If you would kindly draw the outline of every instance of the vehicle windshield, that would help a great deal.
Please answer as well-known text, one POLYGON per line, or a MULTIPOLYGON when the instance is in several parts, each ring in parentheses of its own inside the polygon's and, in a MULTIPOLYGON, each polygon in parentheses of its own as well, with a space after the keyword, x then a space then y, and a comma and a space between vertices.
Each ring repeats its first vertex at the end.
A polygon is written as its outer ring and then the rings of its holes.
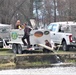
POLYGON ((57 25, 58 24, 50 24, 47 28, 51 30, 49 31, 56 31, 57 25))
POLYGON ((52 25, 50 24, 47 28, 51 30, 52 30, 52 25))

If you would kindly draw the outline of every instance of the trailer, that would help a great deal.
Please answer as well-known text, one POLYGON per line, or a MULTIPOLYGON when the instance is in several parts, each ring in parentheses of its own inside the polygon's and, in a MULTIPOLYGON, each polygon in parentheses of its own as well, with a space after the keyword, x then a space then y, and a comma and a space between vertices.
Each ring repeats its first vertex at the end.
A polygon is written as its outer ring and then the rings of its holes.
MULTIPOLYGON (((31 32, 30 32, 30 43, 31 43, 31 48, 27 48, 28 47, 23 45, 22 38, 24 34, 24 29, 20 30, 20 29, 12 29, 10 33, 11 40, 8 43, 12 45, 12 51, 13 51, 13 53, 18 53, 18 54, 22 54, 23 53, 23 50, 28 50, 29 51, 31 50, 32 51, 32 50, 42 50, 43 48, 42 45, 45 45, 45 40, 48 40, 49 42, 51 42, 51 39, 50 39, 50 31, 46 29, 31 30, 31 32), (43 44, 41 45, 41 44, 43 44)), ((27 42, 25 38, 25 41, 27 42)))

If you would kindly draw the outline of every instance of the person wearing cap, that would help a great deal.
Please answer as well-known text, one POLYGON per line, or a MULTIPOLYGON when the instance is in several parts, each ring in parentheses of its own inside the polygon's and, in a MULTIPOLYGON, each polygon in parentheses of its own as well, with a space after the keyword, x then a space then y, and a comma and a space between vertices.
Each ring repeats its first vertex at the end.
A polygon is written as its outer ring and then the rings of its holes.
POLYGON ((22 41, 25 47, 27 45, 28 48, 30 48, 30 39, 29 38, 31 29, 28 27, 27 26, 26 22, 24 25, 24 34, 22 38, 22 41), (26 44, 25 40, 26 38, 27 42, 26 44))

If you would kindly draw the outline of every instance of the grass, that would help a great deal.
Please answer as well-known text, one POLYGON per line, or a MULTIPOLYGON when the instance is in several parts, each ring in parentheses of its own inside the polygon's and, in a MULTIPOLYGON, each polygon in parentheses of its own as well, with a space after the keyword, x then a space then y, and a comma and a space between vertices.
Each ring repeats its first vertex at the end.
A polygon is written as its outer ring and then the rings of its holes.
MULTIPOLYGON (((40 61, 36 62, 31 62, 31 63, 27 61, 22 61, 17 64, 18 65, 22 67, 30 67, 30 66, 34 67, 39 66, 43 66, 50 65, 50 62, 47 61, 43 62, 40 61)), ((14 55, 14 54, 11 49, 0 49, 0 55, 14 55)), ((16 64, 12 62, 4 64, 2 63, 0 64, 0 68, 4 68, 13 67, 14 66, 15 68, 16 64)), ((76 53, 76 51, 69 51, 67 52, 60 50, 55 52, 58 54, 65 54, 76 53)), ((76 63, 76 60, 67 60, 67 62, 69 62, 76 63)), ((34 52, 34 54, 38 53, 39 54, 40 52, 39 50, 39 53, 37 49, 37 52, 34 52)), ((23 56, 26 55, 25 51, 23 56)), ((42 54, 42 49, 41 52, 42 54)), ((31 54, 31 53, 30 52, 30 54, 31 54)), ((22 54, 21 53, 21 55, 22 55, 22 54)), ((16 56, 17 56, 17 55, 16 54, 16 56)))
POLYGON ((76 63, 76 60, 72 59, 73 60, 68 60, 68 62, 72 63, 76 63))
POLYGON ((51 65, 51 63, 46 61, 44 62, 39 61, 37 62, 30 62, 22 61, 24 62, 19 62, 17 65, 17 66, 22 67, 35 67, 46 66, 51 65))
MULTIPOLYGON (((7 55, 14 54, 11 49, 0 48, 0 55, 7 55)), ((76 50, 67 51, 59 50, 60 51, 55 51, 55 53, 60 54, 73 54, 74 53, 75 55, 76 51, 76 50)), ((38 50, 29 52, 27 53, 42 53, 42 50, 38 50)), ((25 54, 26 54, 25 50, 24 53, 25 54)))
POLYGON ((9 55, 13 54, 12 50, 10 49, 8 49, 0 48, 0 55, 9 55))
POLYGON ((16 64, 12 62, 4 64, 0 64, 0 69, 4 69, 7 68, 5 69, 10 68, 15 68, 16 66, 16 64))

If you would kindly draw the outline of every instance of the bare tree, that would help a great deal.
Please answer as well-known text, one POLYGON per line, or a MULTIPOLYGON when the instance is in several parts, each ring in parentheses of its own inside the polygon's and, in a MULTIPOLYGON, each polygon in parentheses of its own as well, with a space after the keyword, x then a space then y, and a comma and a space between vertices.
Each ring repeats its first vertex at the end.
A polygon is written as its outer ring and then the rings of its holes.
POLYGON ((54 6, 54 22, 56 22, 56 15, 57 17, 56 13, 57 15, 56 8, 57 10, 56 6, 57 8, 56 3, 57 5, 56 0, 53 0, 54 6))
POLYGON ((76 20, 76 0, 57 0, 57 6, 59 17, 58 16, 59 20, 60 21, 73 20, 76 20))
POLYGON ((37 20, 39 25, 40 23, 38 22, 42 22, 45 26, 45 24, 49 24, 50 22, 63 21, 72 20, 76 20, 76 0, 0 0, 0 21, 1 23, 12 24, 14 25, 17 19, 20 19, 22 23, 24 22, 28 22, 29 24, 30 25, 31 25, 30 21, 31 20, 29 19, 34 17, 36 19, 36 22, 37 20), (36 9, 35 16, 33 14, 33 8, 34 10, 35 11, 36 9), (33 7, 34 7, 36 8, 34 9, 33 7), (35 6, 32 5, 34 4, 35 6))
POLYGON ((10 23, 15 24, 16 20, 19 19, 23 22, 24 22, 28 21, 29 25, 31 25, 29 19, 33 17, 33 0, 0 0, 0 21, 1 23, 12 24, 10 23))

